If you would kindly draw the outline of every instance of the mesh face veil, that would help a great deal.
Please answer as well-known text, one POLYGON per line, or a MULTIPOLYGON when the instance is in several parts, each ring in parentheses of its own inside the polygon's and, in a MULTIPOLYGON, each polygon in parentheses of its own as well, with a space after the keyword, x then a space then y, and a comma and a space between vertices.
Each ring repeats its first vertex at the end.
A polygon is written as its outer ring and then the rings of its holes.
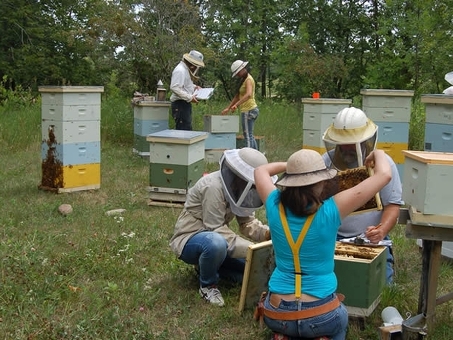
POLYGON ((366 158, 375 148, 377 140, 377 132, 366 140, 355 143, 343 143, 335 142, 324 140, 325 147, 333 165, 339 170, 343 170, 350 169, 358 167, 363 166, 366 158))
MULTIPOLYGON (((234 214, 238 216, 251 216, 255 210, 261 207, 263 203, 259 197, 254 184, 254 168, 259 165, 267 163, 266 157, 256 150, 250 151, 245 149, 240 149, 226 150, 223 155, 220 161, 220 166, 221 178, 223 185, 226 198, 230 204, 231 209, 234 214), (241 156, 241 154, 248 153, 254 157, 259 156, 253 161, 257 161, 253 166, 246 162, 241 156)), ((276 177, 272 179, 276 181, 276 177)))
POLYGON ((378 127, 369 119, 368 119, 363 111, 356 108, 352 107, 341 110, 337 115, 332 125, 326 131, 323 136, 323 140, 328 154, 334 166, 339 170, 344 170, 363 166, 365 158, 375 149, 377 141, 377 131, 378 127))

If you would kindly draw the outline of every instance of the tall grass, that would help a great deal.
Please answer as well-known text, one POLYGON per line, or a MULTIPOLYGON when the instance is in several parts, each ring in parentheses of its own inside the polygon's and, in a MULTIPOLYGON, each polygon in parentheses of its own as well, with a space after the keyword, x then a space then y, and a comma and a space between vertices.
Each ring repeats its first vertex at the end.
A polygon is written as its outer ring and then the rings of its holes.
MULTIPOLYGON (((132 154, 133 128, 133 110, 128 99, 110 98, 102 102, 101 134, 102 142, 101 188, 97 190, 60 194, 39 190, 41 171, 40 136, 40 102, 27 106, 0 108, 1 146, 0 185, 0 339, 264 339, 269 339, 270 333, 252 320, 252 311, 237 312, 241 286, 219 283, 227 305, 223 308, 207 305, 198 297, 196 276, 192 268, 175 258, 167 246, 180 208, 147 206, 147 193, 149 161, 132 154), (63 203, 71 204, 75 212, 65 217, 58 213, 58 206, 63 203), (127 209, 121 216, 106 216, 106 211, 118 208, 127 209)), ((347 339, 379 339, 377 328, 381 325, 380 312, 385 306, 394 305, 403 315, 416 313, 421 262, 418 246, 404 236, 404 226, 398 225, 392 233, 396 259, 396 285, 384 291, 380 305, 362 327, 351 321, 347 339)), ((285 159, 302 145, 302 111, 290 104, 263 102, 260 106, 260 115, 256 123, 256 135, 265 135, 267 156, 271 161, 285 159)), ((436 325, 429 339, 452 339, 453 333, 449 303, 437 307, 436 325)), ((203 114, 218 114, 227 103, 208 101, 194 106, 194 128, 201 130, 203 114)), ((451 285, 453 271, 449 263, 444 263, 440 275, 440 292, 446 292, 451 285)), ((264 220, 262 208, 257 215, 264 220)))

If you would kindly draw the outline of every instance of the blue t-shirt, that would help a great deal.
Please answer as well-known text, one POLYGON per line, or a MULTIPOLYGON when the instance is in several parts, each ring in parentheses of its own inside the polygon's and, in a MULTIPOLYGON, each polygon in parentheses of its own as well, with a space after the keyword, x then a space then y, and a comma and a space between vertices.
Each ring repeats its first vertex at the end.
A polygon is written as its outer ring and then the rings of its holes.
MULTIPOLYGON (((323 202, 315 216, 300 248, 299 253, 302 275, 302 292, 322 299, 335 292, 337 288, 337 280, 334 270, 334 260, 336 237, 341 221, 339 211, 333 197, 323 202)), ((269 292, 281 294, 295 294, 295 271, 293 256, 281 222, 279 213, 280 191, 275 190, 269 194, 265 204, 268 223, 274 249, 276 266, 269 281, 269 292)), ((289 228, 295 243, 307 218, 294 215, 289 210, 285 209, 289 228)))

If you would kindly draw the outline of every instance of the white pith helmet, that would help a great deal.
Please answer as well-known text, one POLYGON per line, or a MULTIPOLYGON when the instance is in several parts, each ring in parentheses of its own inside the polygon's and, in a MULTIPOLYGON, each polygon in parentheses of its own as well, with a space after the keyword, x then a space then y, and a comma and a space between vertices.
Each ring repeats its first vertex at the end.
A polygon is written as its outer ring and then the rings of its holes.
POLYGON ((241 60, 237 60, 233 62, 231 66, 232 77, 234 77, 243 69, 248 65, 248 62, 245 62, 241 60))
POLYGON ((361 142, 368 139, 376 133, 377 129, 377 125, 369 119, 363 111, 354 107, 349 107, 341 110, 336 116, 333 122, 325 132, 323 136, 323 141, 334 142, 341 144, 361 142))
POLYGON ((184 59, 193 65, 197 67, 204 67, 205 65, 203 61, 204 58, 202 53, 199 52, 195 50, 191 50, 190 52, 183 55, 183 59, 184 59))

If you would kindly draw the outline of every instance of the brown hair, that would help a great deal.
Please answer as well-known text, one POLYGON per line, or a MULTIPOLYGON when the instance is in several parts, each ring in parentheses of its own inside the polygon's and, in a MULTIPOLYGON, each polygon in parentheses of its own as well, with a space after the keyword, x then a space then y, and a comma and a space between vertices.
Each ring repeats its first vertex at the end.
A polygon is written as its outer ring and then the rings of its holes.
POLYGON ((321 182, 310 185, 298 187, 287 187, 283 188, 280 195, 280 199, 283 205, 288 208, 291 212, 297 216, 304 217, 312 214, 316 212, 322 203, 322 199, 318 189, 320 183, 325 184, 321 182))

